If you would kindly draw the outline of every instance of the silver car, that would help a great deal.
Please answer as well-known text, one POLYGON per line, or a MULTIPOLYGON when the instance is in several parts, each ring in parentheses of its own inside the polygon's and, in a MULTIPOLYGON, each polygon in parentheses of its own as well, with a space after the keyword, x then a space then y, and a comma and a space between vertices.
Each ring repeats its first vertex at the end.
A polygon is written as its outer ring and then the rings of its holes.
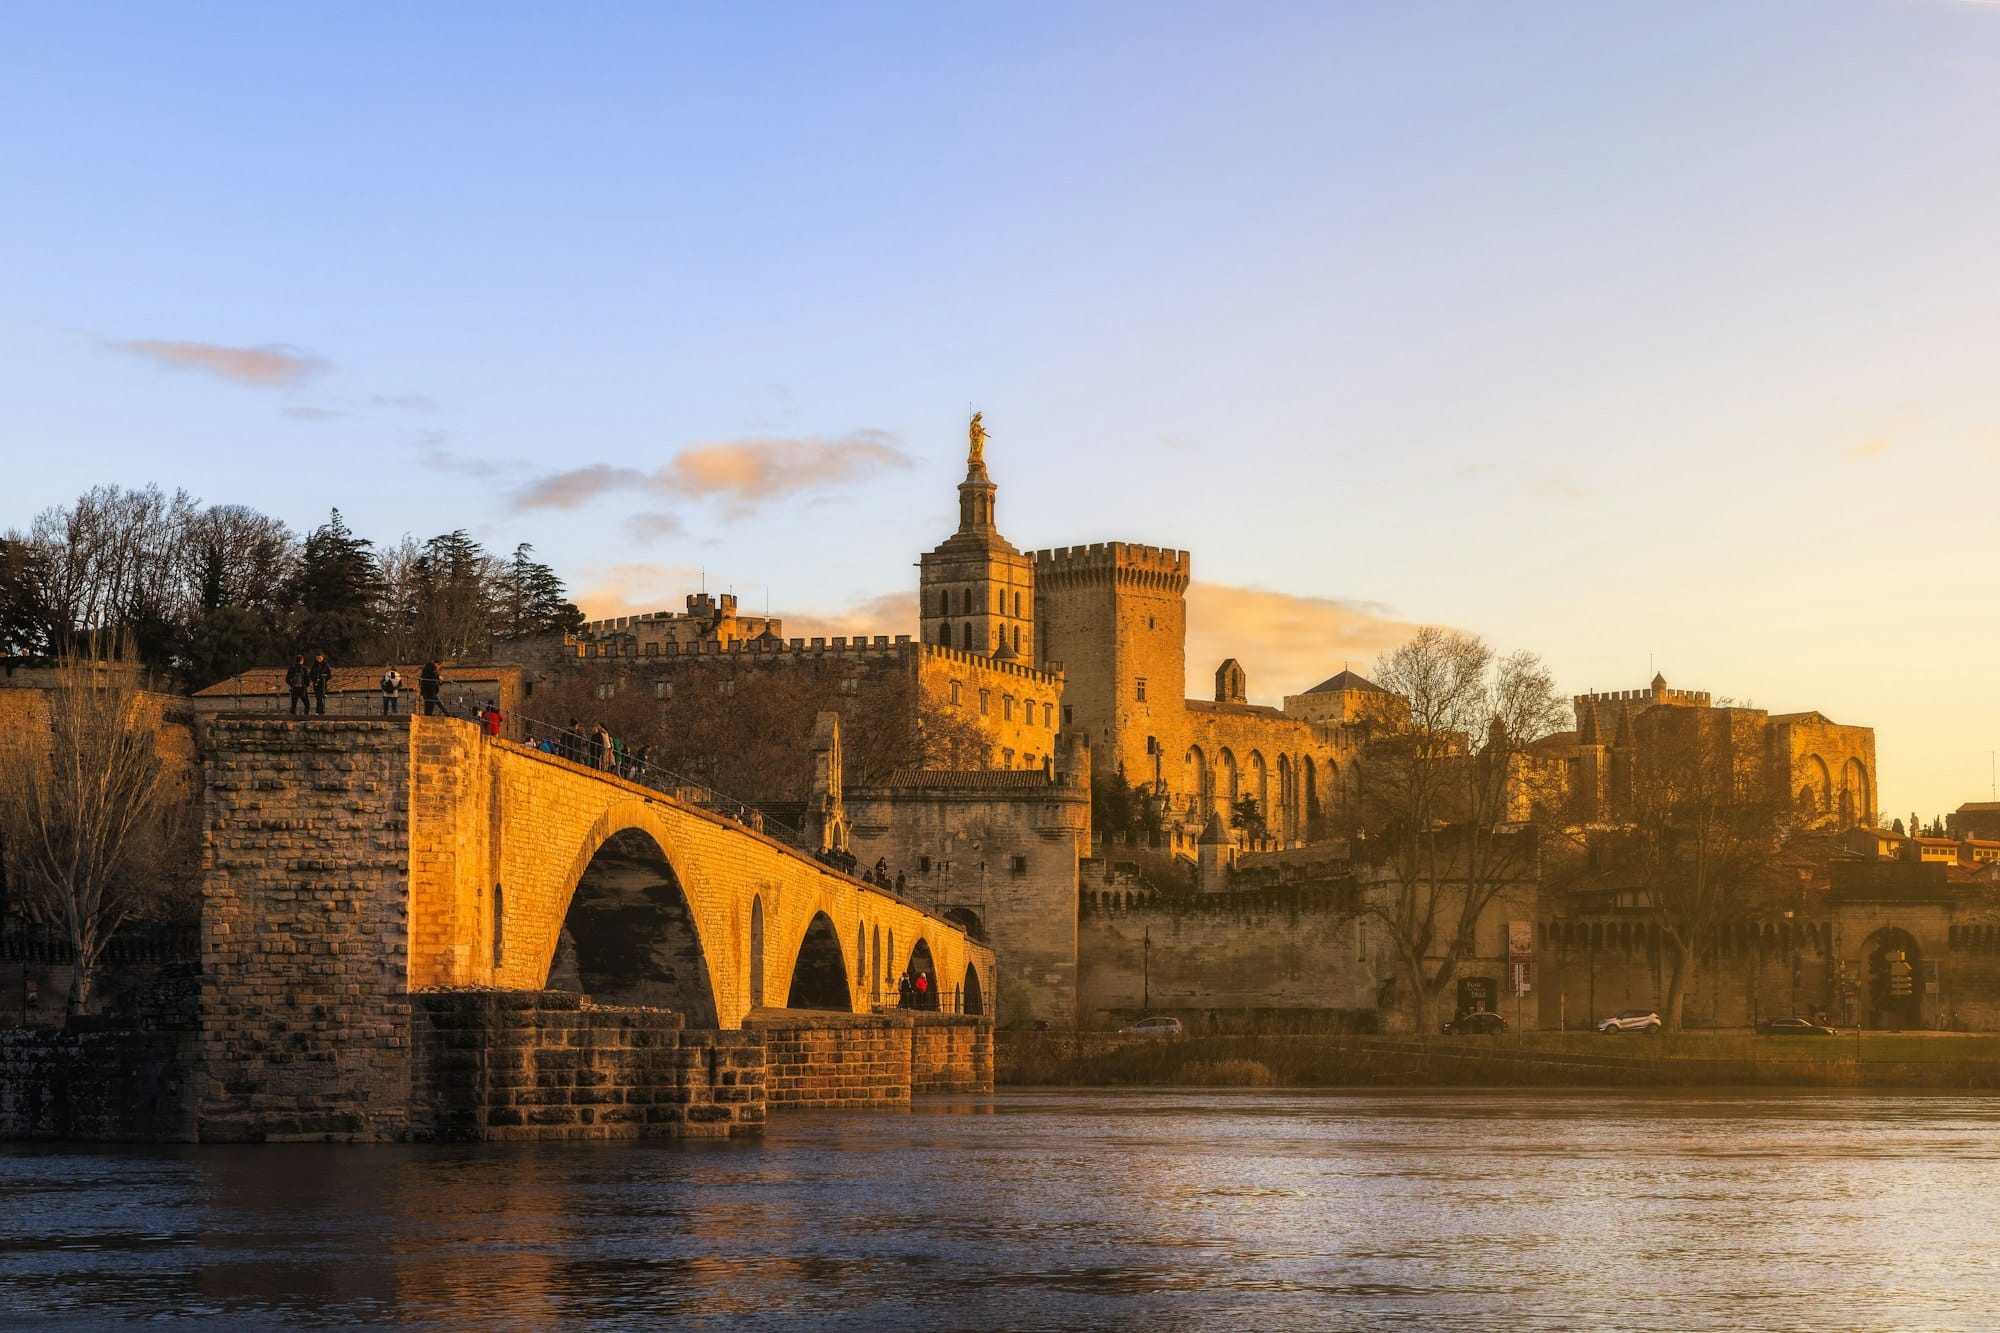
POLYGON ((1662 1018, 1654 1009, 1626 1009, 1598 1022, 1597 1031, 1601 1033, 1614 1033, 1631 1032, 1650 1033, 1659 1031, 1663 1026, 1662 1018))
POLYGON ((1180 1019, 1172 1017, 1147 1017, 1119 1030, 1120 1035, 1148 1038, 1173 1038, 1182 1036, 1184 1029, 1180 1019))

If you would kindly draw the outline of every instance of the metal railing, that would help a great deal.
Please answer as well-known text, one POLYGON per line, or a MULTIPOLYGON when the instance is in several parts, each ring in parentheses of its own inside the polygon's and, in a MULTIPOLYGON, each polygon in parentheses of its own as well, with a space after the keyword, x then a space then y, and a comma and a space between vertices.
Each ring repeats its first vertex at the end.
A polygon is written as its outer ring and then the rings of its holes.
POLYGON ((721 792, 710 785, 609 745, 596 742, 588 731, 580 733, 537 719, 517 715, 512 726, 503 725, 502 731, 516 733, 510 737, 541 752, 594 771, 646 786, 683 802, 709 809, 812 855, 816 850, 808 847, 803 830, 767 814, 753 804, 721 792))

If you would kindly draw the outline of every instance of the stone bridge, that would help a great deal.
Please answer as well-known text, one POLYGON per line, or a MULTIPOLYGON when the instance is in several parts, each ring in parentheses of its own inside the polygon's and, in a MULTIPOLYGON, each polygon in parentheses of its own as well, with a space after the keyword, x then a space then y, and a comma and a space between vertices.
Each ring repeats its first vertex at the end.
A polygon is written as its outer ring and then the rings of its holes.
POLYGON ((221 714, 208 722, 200 1111, 205 1137, 408 1137, 412 993, 454 988, 526 992, 585 991, 600 1004, 674 1010, 688 1028, 732 1032, 779 1009, 871 1014, 906 968, 925 973, 948 1007, 982 1014, 992 995, 994 956, 957 925, 701 806, 484 733, 466 721, 425 717, 284 719, 221 714))

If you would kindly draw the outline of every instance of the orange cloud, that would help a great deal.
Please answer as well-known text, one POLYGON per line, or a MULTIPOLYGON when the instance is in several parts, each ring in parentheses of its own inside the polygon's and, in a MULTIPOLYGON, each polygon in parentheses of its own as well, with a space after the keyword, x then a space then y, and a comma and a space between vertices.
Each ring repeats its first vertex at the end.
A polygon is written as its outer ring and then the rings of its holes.
POLYGON ((111 347, 152 361, 168 369, 201 371, 235 383, 259 387, 272 387, 300 382, 326 368, 324 360, 279 346, 236 348, 189 341, 133 340, 110 342, 111 347))
MULTIPOLYGON (((1188 591, 1187 689, 1189 698, 1212 698, 1214 669, 1232 656, 1246 668, 1252 701, 1276 705, 1349 665, 1365 673, 1379 656, 1407 640, 1419 626, 1396 618, 1376 603, 1308 596, 1196 581, 1188 591)), ((597 619, 684 608, 686 595, 700 587, 701 571, 693 567, 635 562, 593 568, 575 599, 588 618, 597 619)), ((867 597, 832 611, 775 609, 787 638, 917 635, 919 614, 915 588, 867 597)), ((744 605, 747 614, 762 614, 762 606, 744 605)))
POLYGON ((1284 695, 1300 693, 1349 665, 1364 674, 1377 657, 1408 639, 1419 626, 1395 618, 1380 604, 1194 581, 1188 590, 1187 683, 1189 698, 1213 698, 1213 671, 1232 656, 1245 668, 1251 701, 1279 705, 1284 695))
POLYGON ((860 431, 835 439, 772 437, 690 446, 650 475, 628 467, 594 464, 545 476, 522 487, 513 498, 514 509, 573 509, 612 491, 631 489, 696 499, 720 498, 726 501, 725 518, 744 517, 766 500, 831 487, 888 468, 908 468, 913 461, 881 431, 860 431))
POLYGON ((1893 441, 1885 437, 1877 437, 1843 451, 1840 457, 1844 459, 1863 459, 1879 456, 1889 451, 1893 446, 1893 441))

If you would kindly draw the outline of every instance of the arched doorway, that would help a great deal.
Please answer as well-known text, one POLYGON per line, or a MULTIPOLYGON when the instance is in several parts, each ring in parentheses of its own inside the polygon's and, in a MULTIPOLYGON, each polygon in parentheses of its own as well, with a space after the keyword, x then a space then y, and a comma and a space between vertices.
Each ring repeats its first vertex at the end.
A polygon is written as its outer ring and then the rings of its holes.
POLYGON ((983 998, 981 984, 976 968, 968 962, 962 987, 961 1012, 970 1015, 983 1015, 983 998))
POLYGON ((545 982, 545 988, 580 991, 607 1003, 670 1009, 685 1015, 688 1027, 716 1027, 716 1007, 706 958, 681 884, 660 846, 644 832, 628 829, 607 839, 592 857, 571 896, 545 982))
POLYGON ((846 966, 835 929, 825 913, 817 913, 804 934, 793 972, 786 1008, 845 1011, 853 1008, 846 966))
POLYGON ((1901 928, 1885 927, 1870 935, 1864 947, 1864 961, 1867 989, 1868 1026, 1872 1028, 1901 1029, 1922 1027, 1923 978, 1921 953, 1914 937, 1901 928))
POLYGON ((920 938, 912 948, 905 971, 914 989, 921 976, 923 984, 920 990, 913 990, 912 1008, 936 1009, 938 1005, 938 973, 930 950, 926 940, 920 938))

